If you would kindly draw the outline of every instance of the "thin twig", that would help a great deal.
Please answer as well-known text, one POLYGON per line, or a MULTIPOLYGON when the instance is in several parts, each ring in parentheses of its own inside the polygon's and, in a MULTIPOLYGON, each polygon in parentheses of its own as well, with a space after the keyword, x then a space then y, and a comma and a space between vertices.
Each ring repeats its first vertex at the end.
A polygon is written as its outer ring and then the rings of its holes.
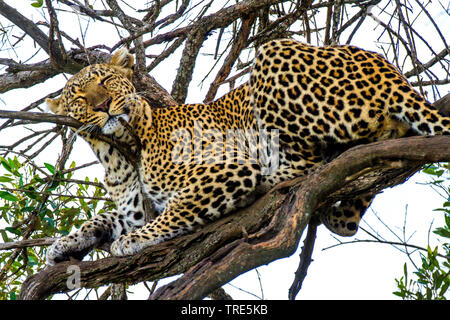
MULTIPOLYGON (((322 249, 324 251, 338 246, 347 244, 364 243, 372 243, 387 244, 395 246, 395 245, 407 247, 416 249, 427 252, 427 249, 419 246, 410 244, 405 242, 387 241, 380 240, 378 239, 374 240, 368 239, 355 239, 355 240, 344 242, 340 242, 340 243, 329 246, 322 249)), ((450 256, 446 256, 438 253, 437 256, 441 257, 449 260, 450 256)))
POLYGON ((55 240, 56 242, 56 238, 44 237, 45 238, 35 239, 30 239, 18 241, 2 243, 0 243, 0 250, 9 250, 19 248, 35 247, 51 245, 55 240))
POLYGON ((306 277, 308 268, 312 261, 312 255, 314 247, 318 223, 319 222, 311 220, 308 226, 308 230, 300 256, 300 261, 292 284, 289 290, 288 294, 289 300, 294 300, 298 293, 301 289, 303 282, 306 277))

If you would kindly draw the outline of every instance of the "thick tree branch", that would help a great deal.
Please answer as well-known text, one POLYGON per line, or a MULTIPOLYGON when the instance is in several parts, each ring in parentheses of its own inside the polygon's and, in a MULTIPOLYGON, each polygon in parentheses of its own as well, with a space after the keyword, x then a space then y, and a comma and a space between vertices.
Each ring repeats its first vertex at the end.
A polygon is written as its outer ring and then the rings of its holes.
POLYGON ((77 129, 81 127, 82 123, 75 119, 70 117, 66 116, 57 115, 49 113, 33 112, 11 111, 7 110, 0 110, 0 118, 17 119, 26 120, 32 122, 46 122, 53 123, 61 125, 66 125, 77 129))
MULTIPOLYGON (((38 123, 43 122, 54 123, 60 125, 66 125, 72 128, 77 129, 81 128, 84 124, 73 118, 66 116, 57 115, 48 113, 32 112, 13 111, 5 110, 0 110, 0 118, 15 119, 19 119, 38 123)), ((131 163, 136 163, 138 160, 138 155, 130 153, 129 146, 114 140, 107 136, 103 135, 99 132, 95 135, 98 140, 103 141, 113 146, 119 150, 131 163)))
POLYGON ((0 0, 0 14, 9 20, 21 29, 37 43, 45 51, 50 55, 49 39, 47 35, 37 27, 35 23, 24 16, 15 9, 7 4, 2 0, 0 0))
POLYGON ((176 77, 173 83, 171 94, 174 99, 180 104, 184 103, 187 96, 188 86, 192 79, 194 69, 196 60, 199 52, 203 44, 206 39, 207 30, 203 28, 199 27, 191 31, 188 36, 186 42, 182 55, 176 77))
MULTIPOLYGON (((290 255, 296 250, 298 242, 304 229, 315 211, 320 208, 322 202, 328 202, 329 198, 354 196, 355 186, 364 190, 373 189, 378 190, 401 183, 417 170, 419 164, 430 162, 450 161, 450 149, 444 147, 450 145, 450 137, 413 137, 359 146, 348 151, 301 182, 295 193, 291 193, 281 200, 281 204, 276 210, 268 227, 263 228, 253 234, 249 233, 248 240, 238 240, 223 247, 212 256, 206 258, 190 269, 179 279, 157 290, 152 298, 161 299, 198 299, 204 297, 208 290, 213 290, 230 281, 239 275, 258 266, 290 255), (356 181, 356 185, 347 189, 346 185, 356 181), (364 179, 366 174, 373 174, 369 179, 364 179), (412 154, 411 150, 417 151, 412 154)), ((250 214, 257 212, 252 210, 250 214)))
POLYGON ((0 93, 3 93, 13 89, 22 88, 28 88, 38 83, 41 83, 54 76, 60 73, 60 72, 54 69, 50 63, 44 63, 50 67, 48 68, 39 68, 39 70, 33 71, 23 71, 15 73, 11 73, 5 74, 0 76, 0 93))

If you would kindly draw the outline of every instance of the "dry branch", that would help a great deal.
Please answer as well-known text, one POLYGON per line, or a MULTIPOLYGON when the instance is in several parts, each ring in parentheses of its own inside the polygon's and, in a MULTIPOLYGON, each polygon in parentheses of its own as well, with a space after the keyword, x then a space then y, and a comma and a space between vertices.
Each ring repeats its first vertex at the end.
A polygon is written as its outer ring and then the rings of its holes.
MULTIPOLYGON (((37 123, 44 122, 54 123, 60 125, 65 125, 77 129, 81 128, 83 124, 77 120, 73 118, 66 116, 57 115, 48 113, 30 112, 14 111, 4 110, 0 110, 0 118, 15 119, 19 119, 28 121, 32 123, 35 122, 37 123)), ((138 155, 130 153, 129 146, 123 144, 118 141, 113 140, 109 137, 101 134, 102 133, 97 133, 96 136, 97 139, 105 142, 113 146, 119 150, 131 163, 136 163, 138 160, 138 155)))
POLYGON ((307 235, 304 241, 304 245, 301 252, 300 257, 300 262, 297 270, 295 274, 294 280, 289 290, 288 296, 290 300, 295 300, 295 298, 302 286, 303 282, 307 275, 307 271, 309 266, 312 261, 312 255, 314 247, 316 237, 316 233, 318 224, 312 220, 308 225, 307 235))
POLYGON ((61 125, 66 125, 75 128, 80 128, 82 125, 82 123, 75 119, 67 116, 62 116, 48 113, 34 112, 11 111, 5 110, 0 110, 0 118, 16 119, 27 120, 31 122, 46 122, 53 123, 61 125))
POLYGON ((216 94, 219 86, 227 77, 230 73, 233 65, 239 56, 241 52, 247 45, 247 40, 256 17, 255 14, 251 14, 246 18, 242 20, 242 25, 237 35, 229 54, 226 58, 220 70, 219 70, 215 79, 212 83, 204 100, 205 103, 208 103, 214 100, 216 94))
POLYGON ((48 63, 49 68, 39 68, 39 70, 33 71, 23 71, 15 73, 0 75, 0 93, 3 93, 13 89, 20 88, 29 88, 37 83, 41 83, 54 76, 60 73, 60 72, 50 67, 50 63, 48 63))
POLYGON ((191 82, 195 65, 195 62, 205 39, 208 31, 204 28, 199 27, 191 31, 188 36, 186 42, 179 65, 176 77, 172 87, 171 96, 180 104, 184 103, 187 96, 188 87, 190 82, 191 82))
POLYGON ((5 17, 13 23, 20 28, 38 44, 43 49, 49 54, 53 54, 55 57, 60 55, 56 52, 56 48, 52 53, 51 50, 48 36, 42 31, 39 29, 35 23, 24 16, 15 9, 7 4, 2 0, 0 0, 0 14, 5 17))
POLYGON ((57 238, 50 238, 46 237, 46 238, 35 239, 31 239, 13 242, 1 243, 0 246, 0 250, 7 250, 21 248, 30 247, 43 246, 47 246, 52 244, 56 239, 57 238))
MULTIPOLYGON (((194 29, 201 28, 205 29, 208 32, 212 30, 226 27, 244 15, 249 14, 278 3, 286 2, 286 0, 247 0, 245 1, 241 1, 235 4, 222 9, 214 13, 204 17, 185 27, 181 27, 166 33, 158 35, 149 40, 143 42, 144 46, 147 47, 152 45, 170 41, 181 36, 188 36, 194 29)), ((125 43, 128 42, 133 38, 126 38, 121 41, 125 43)), ((311 2, 310 0, 305 2, 311 2)))

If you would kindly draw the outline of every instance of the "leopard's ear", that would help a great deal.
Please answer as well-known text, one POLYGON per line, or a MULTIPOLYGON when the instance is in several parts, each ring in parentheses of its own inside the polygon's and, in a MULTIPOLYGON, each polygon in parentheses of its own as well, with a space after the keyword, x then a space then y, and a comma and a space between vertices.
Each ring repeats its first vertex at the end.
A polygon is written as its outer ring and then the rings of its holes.
POLYGON ((65 111, 64 111, 63 107, 60 102, 61 102, 61 98, 51 99, 52 98, 48 98, 45 100, 50 110, 54 113, 60 115, 65 115, 65 111))
POLYGON ((132 54, 130 54, 127 48, 123 47, 118 50, 115 53, 111 59, 109 64, 129 79, 131 80, 133 73, 134 58, 132 54))

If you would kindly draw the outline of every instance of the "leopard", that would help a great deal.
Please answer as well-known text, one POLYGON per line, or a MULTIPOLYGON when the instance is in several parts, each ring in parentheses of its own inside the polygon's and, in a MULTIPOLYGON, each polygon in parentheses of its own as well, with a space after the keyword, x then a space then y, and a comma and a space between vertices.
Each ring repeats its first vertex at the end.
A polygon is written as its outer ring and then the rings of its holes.
MULTIPOLYGON (((105 169, 105 188, 119 210, 95 216, 82 225, 80 229, 55 241, 47 251, 47 263, 51 265, 74 258, 80 260, 90 251, 95 248, 105 248, 103 244, 109 244, 120 236, 145 225, 145 208, 144 199, 151 199, 156 213, 162 212, 171 193, 167 194, 157 185, 153 186, 147 191, 143 191, 142 174, 118 149, 97 137, 98 134, 110 136, 113 140, 129 147, 130 152, 134 153, 139 149, 135 139, 123 125, 123 121, 128 122, 131 116, 141 119, 161 119, 158 131, 166 121, 176 123, 179 114, 192 112, 196 119, 195 124, 219 122, 223 124, 222 132, 226 128, 231 130, 249 126, 251 108, 246 107, 243 114, 239 107, 248 103, 248 86, 242 86, 214 102, 212 106, 217 112, 208 111, 206 104, 202 115, 198 113, 202 111, 196 105, 178 106, 180 110, 168 109, 155 109, 147 115, 122 105, 124 97, 128 97, 127 103, 132 105, 130 99, 134 99, 135 90, 131 82, 132 75, 133 57, 125 50, 117 52, 107 64, 96 64, 86 67, 69 79, 60 97, 56 99, 47 99, 46 103, 53 114, 68 115, 84 124, 77 132, 86 140, 105 169), (211 117, 205 117, 206 112, 211 113, 211 117), (220 107, 227 104, 227 110, 220 107)), ((208 139, 208 134, 218 135, 217 127, 212 125, 204 128, 206 141, 202 144, 206 153, 213 146, 208 139)), ((188 221, 185 228, 164 236, 168 239, 203 222, 200 218, 193 222, 189 216, 183 219, 188 221)), ((162 140, 169 138, 169 143, 174 147, 170 139, 176 138, 175 131, 179 128, 175 126, 163 129, 168 135, 162 135, 162 140)), ((238 184, 226 174, 217 178, 229 181, 228 194, 238 184)), ((168 148, 159 154, 164 157, 154 160, 161 165, 169 160, 164 156, 172 154, 168 148)), ((202 169, 192 166, 187 173, 188 176, 199 175, 202 169)), ((178 175, 187 171, 180 167, 173 173, 178 175)), ((225 150, 212 153, 212 157, 219 157, 225 150)), ((219 164, 214 170, 224 170, 224 164, 219 164)), ((192 192, 199 193, 199 187, 194 185, 192 192)), ((233 163, 239 160, 232 157, 230 166, 234 167, 233 163)), ((177 180, 181 178, 170 175, 169 180, 177 180)), ((249 170, 244 167, 243 174, 248 175, 249 170)), ((223 204, 216 210, 225 211, 223 204)), ((145 139, 141 139, 145 146, 149 142, 145 139)), ((216 188, 214 194, 219 195, 220 190, 216 188)), ((166 189, 166 184, 162 183, 160 187, 166 189)), ((192 177, 189 181, 196 182, 196 178, 192 177)), ((218 207, 216 200, 211 206, 218 207)), ((241 200, 242 207, 247 200, 241 200)), ((194 121, 187 116, 186 121, 194 121)), ((181 149, 187 149, 182 145, 178 145, 181 149)), ((192 132, 180 132, 185 135, 192 132)), ((220 195, 220 201, 226 196, 220 195)), ((249 179, 243 180, 248 185, 249 179)), ((204 180, 196 184, 204 184, 204 180)), ((162 170, 163 177, 167 176, 162 170)))
POLYGON ((125 146, 130 154, 138 153, 139 144, 124 127, 114 130, 114 122, 118 122, 124 116, 118 116, 108 122, 101 111, 107 110, 111 95, 115 92, 117 96, 126 93, 131 93, 135 91, 128 81, 123 81, 121 76, 131 81, 132 74, 133 58, 118 52, 110 61, 106 70, 101 64, 93 65, 80 71, 67 82, 66 86, 72 89, 63 92, 60 98, 46 100, 48 106, 55 114, 68 114, 68 109, 60 109, 58 102, 68 107, 77 105, 76 100, 85 99, 86 103, 93 106, 92 111, 98 114, 94 117, 84 109, 72 110, 72 116, 82 122, 83 126, 74 131, 88 143, 99 161, 105 170, 103 186, 116 206, 117 210, 94 216, 89 222, 82 225, 80 230, 58 240, 47 250, 47 263, 51 265, 74 258, 80 260, 94 248, 99 248, 126 233, 145 224, 145 197, 138 173, 132 160, 121 152, 117 146, 99 138, 100 134, 109 136, 112 140, 125 146), (89 79, 88 74, 96 74, 104 80, 97 86, 93 87, 91 82, 85 80, 89 79), (84 90, 84 95, 78 95, 79 90, 84 90), (114 73, 120 74, 121 77, 115 77, 114 73))
MULTIPOLYGON (((257 49, 249 81, 212 102, 200 104, 181 104, 159 108, 153 107, 143 95, 137 93, 132 83, 133 56, 124 48, 117 51, 109 63, 88 66, 68 81, 60 98, 46 100, 51 112, 72 117, 104 134, 113 136, 117 140, 132 145, 133 136, 137 137, 141 144, 138 167, 131 167, 118 151, 84 133, 84 138, 88 141, 109 174, 113 173, 113 200, 119 203, 117 212, 106 213, 85 222, 81 229, 56 241, 48 251, 47 258, 52 264, 75 256, 79 258, 101 243, 109 242, 111 254, 117 256, 133 255, 145 248, 190 232, 250 204, 259 196, 281 182, 309 174, 330 160, 329 154, 339 153, 355 145, 414 135, 450 135, 450 118, 443 115, 411 86, 403 75, 380 54, 349 45, 314 46, 291 39, 270 40, 257 49), (145 223, 142 202, 144 197, 150 198, 158 214, 152 221, 145 223)), ((352 199, 341 199, 320 215, 321 222, 334 233, 343 236, 352 236, 357 232, 360 221, 375 195, 362 194, 352 199)))

